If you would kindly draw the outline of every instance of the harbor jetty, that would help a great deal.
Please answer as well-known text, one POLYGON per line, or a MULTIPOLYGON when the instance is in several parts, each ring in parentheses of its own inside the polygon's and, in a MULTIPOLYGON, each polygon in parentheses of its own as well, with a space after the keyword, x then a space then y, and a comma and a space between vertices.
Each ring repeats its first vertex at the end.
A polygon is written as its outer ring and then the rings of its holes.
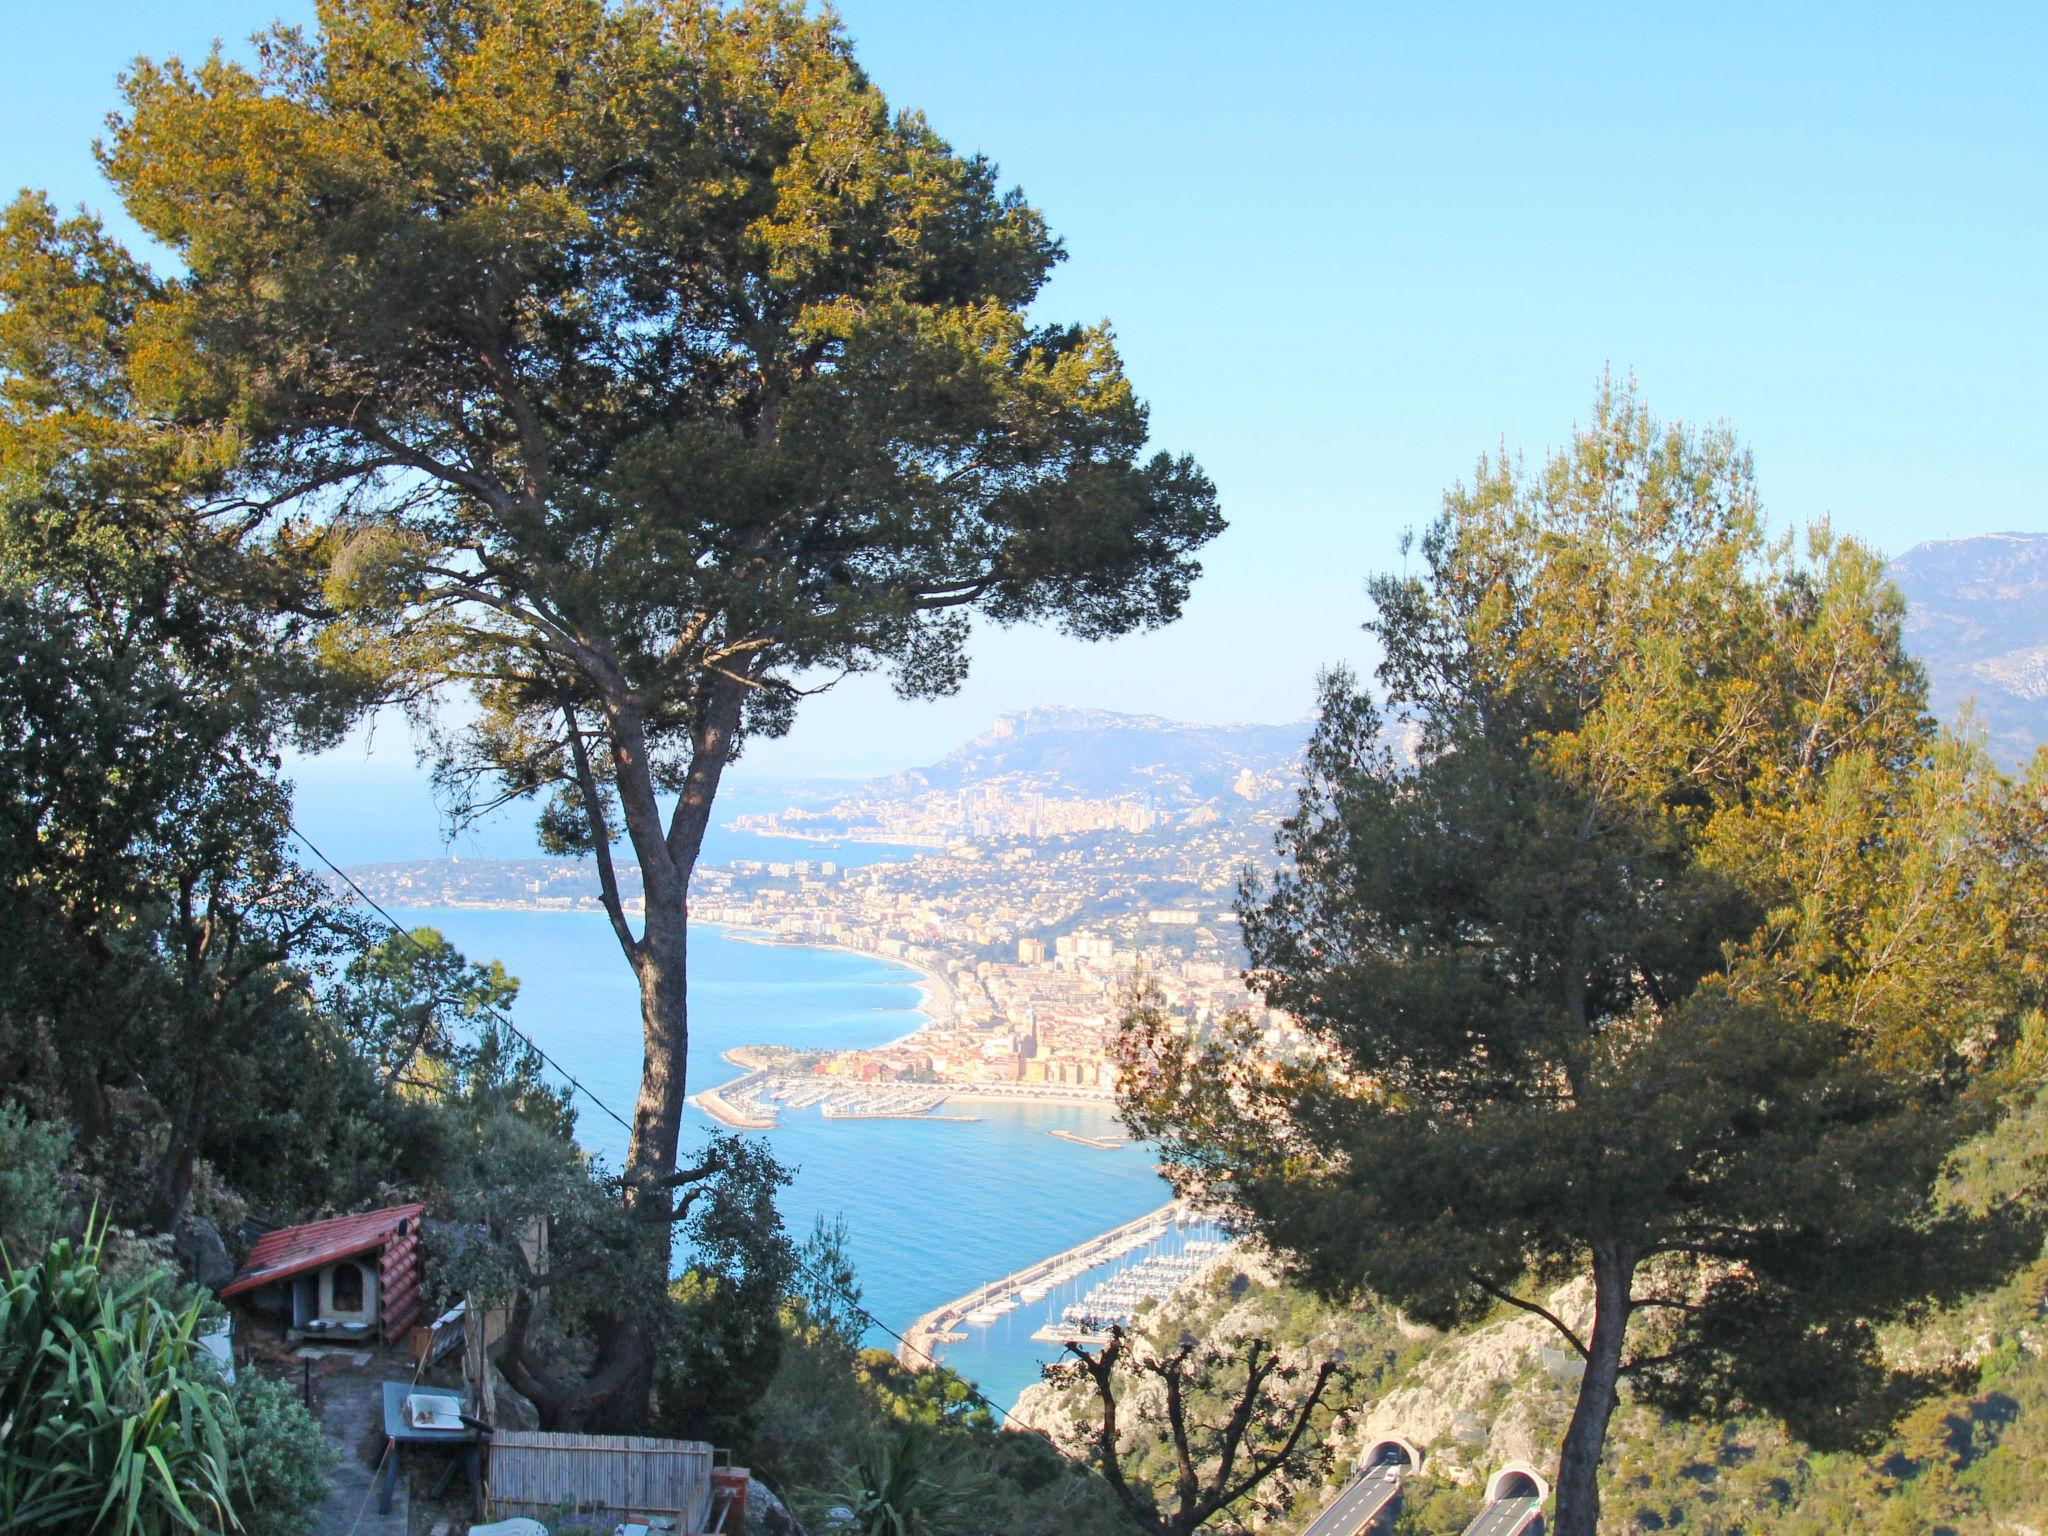
POLYGON ((1118 1136, 1092 1136, 1060 1129, 1054 1129, 1047 1132, 1050 1137, 1101 1150, 1114 1150, 1128 1144, 1130 1138, 1118 1136))
POLYGON ((1053 1256, 1041 1260, 990 1283, 917 1318, 905 1332, 896 1355, 906 1370, 929 1369, 942 1343, 963 1338, 959 1324, 985 1324, 1017 1306, 1019 1298, 1037 1299, 1091 1268, 1140 1249, 1164 1235, 1172 1225, 1201 1219, 1186 1202, 1175 1201, 1053 1256))
POLYGON ((756 1070, 719 1087, 704 1090, 693 1096, 693 1101, 712 1119, 729 1128, 764 1130, 776 1128, 777 1120, 772 1109, 764 1107, 759 1095, 772 1073, 756 1070))

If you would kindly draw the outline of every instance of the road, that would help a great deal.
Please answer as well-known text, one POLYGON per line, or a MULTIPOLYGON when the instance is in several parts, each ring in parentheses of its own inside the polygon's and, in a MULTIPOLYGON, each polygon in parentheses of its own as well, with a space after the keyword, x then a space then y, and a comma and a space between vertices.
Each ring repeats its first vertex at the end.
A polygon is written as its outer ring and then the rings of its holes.
POLYGON ((1389 1506, 1398 1493, 1403 1468, 1396 1464, 1381 1464, 1368 1469, 1347 1485, 1304 1532, 1301 1536, 1356 1536, 1389 1506))
POLYGON ((1536 1496, 1518 1496, 1497 1500, 1487 1505, 1476 1519, 1465 1529, 1464 1536, 1517 1536, 1531 1525, 1541 1502, 1536 1496))

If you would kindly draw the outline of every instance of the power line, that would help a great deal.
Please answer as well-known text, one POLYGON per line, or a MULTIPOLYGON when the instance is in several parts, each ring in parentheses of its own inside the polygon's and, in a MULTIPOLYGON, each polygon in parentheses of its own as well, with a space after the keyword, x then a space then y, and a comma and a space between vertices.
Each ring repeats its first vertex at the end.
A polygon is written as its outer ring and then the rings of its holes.
MULTIPOLYGON (((433 953, 362 889, 352 876, 336 864, 293 822, 290 826, 293 835, 330 871, 345 883, 358 899, 426 958, 434 958, 433 953)), ((630 1134, 633 1126, 601 1098, 543 1050, 502 1012, 487 1005, 485 1011, 570 1084, 630 1134)))
MULTIPOLYGON (((348 872, 330 858, 291 820, 290 832, 313 856, 352 891, 357 899, 423 956, 433 959, 433 953, 374 899, 348 872)), ((600 1096, 548 1054, 500 1010, 487 1006, 485 1011, 560 1076, 575 1090, 630 1134, 633 1126, 600 1096)), ((944 1369, 937 1357, 916 1345, 870 1311, 835 1280, 819 1274, 797 1256, 795 1265, 821 1287, 837 1294, 849 1309, 897 1342, 902 1350, 917 1355, 934 1368, 944 1369)), ((1042 1429, 1015 1421, 1012 1414, 988 1397, 964 1377, 959 1377, 972 1400, 991 1410, 1002 1422, 1038 1436, 1057 1452, 1058 1448, 1042 1429)), ((1101 1475, 1091 1462, 1080 1464, 1101 1475)))

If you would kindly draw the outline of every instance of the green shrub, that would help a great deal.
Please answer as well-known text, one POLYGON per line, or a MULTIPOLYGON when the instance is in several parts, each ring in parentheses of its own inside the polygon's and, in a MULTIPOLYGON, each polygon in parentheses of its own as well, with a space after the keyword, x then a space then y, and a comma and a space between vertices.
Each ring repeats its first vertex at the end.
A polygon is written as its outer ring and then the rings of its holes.
POLYGON ((160 1272, 117 1284, 101 1271, 104 1226, 92 1226, 82 1242, 60 1237, 29 1267, 0 1257, 0 1463, 0 1530, 107 1536, 174 1536, 236 1529, 232 1505, 234 1410, 219 1372, 193 1341, 203 1311, 196 1301, 180 1310, 163 1299, 171 1278, 160 1272))
POLYGON ((68 1143, 63 1130, 33 1119, 12 1105, 0 1105, 0 1244, 19 1262, 30 1263, 64 1226, 66 1195, 62 1174, 68 1143))
POLYGON ((843 1470, 844 1491, 813 1498, 822 1507, 812 1518, 821 1528, 851 1536, 937 1536, 969 1530, 970 1512, 987 1491, 987 1479, 956 1446, 943 1443, 929 1426, 907 1423, 893 1436, 870 1443, 843 1470))
POLYGON ((232 1398, 238 1425, 234 1447, 241 1477, 233 1492, 246 1536, 298 1536, 310 1526, 310 1514, 324 1502, 328 1492, 327 1474, 337 1459, 319 1425, 287 1384, 245 1372, 233 1387, 232 1398))

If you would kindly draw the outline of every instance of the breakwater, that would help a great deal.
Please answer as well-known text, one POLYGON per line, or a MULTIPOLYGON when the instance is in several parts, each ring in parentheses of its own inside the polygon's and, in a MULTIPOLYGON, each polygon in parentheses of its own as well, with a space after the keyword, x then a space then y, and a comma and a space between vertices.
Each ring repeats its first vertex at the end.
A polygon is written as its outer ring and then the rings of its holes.
POLYGON ((774 1075, 766 1070, 756 1070, 720 1086, 701 1091, 691 1099, 710 1118, 730 1128, 766 1130, 776 1128, 777 1121, 772 1112, 763 1112, 755 1095, 774 1075))
POLYGON ((917 1318, 906 1331, 896 1353, 907 1370, 928 1369, 943 1343, 961 1339, 959 1325, 977 1314, 1010 1305, 1019 1293, 1044 1293, 1091 1268, 1131 1252, 1163 1236, 1176 1223, 1198 1219, 1186 1202, 1173 1201, 1151 1212, 986 1284, 917 1318))
POLYGON ((1110 1136, 1094 1136, 1076 1133, 1061 1129, 1052 1129, 1046 1133, 1052 1137, 1099 1150, 1114 1150, 1128 1144, 1129 1138, 1110 1136))

